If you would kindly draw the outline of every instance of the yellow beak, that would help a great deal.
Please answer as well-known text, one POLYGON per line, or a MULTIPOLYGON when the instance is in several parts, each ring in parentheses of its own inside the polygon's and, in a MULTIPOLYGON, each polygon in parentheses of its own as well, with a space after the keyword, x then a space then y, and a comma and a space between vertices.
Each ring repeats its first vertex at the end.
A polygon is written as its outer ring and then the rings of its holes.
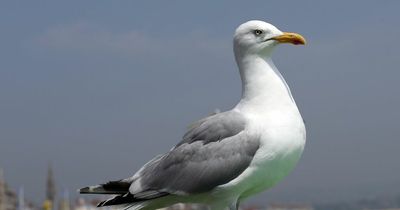
POLYGON ((275 40, 281 43, 291 43, 295 45, 305 45, 306 43, 306 41, 304 37, 299 34, 295 33, 284 32, 283 34, 272 38, 270 39, 275 40))

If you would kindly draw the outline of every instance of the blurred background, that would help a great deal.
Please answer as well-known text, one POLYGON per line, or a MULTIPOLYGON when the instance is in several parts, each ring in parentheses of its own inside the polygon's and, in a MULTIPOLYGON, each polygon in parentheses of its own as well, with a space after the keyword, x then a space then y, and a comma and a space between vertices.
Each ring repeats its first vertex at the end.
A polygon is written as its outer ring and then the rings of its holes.
MULTIPOLYGON (((80 197, 75 190, 81 187, 130 176, 147 161, 156 155, 167 151, 180 140, 188 124, 218 109, 223 110, 229 109, 239 100, 241 92, 240 80, 232 53, 232 36, 236 27, 247 20, 258 19, 270 22, 282 30, 300 33, 309 41, 306 47, 286 45, 278 47, 274 55, 275 63, 286 79, 305 120, 308 134, 306 149, 296 169, 278 186, 247 201, 242 207, 249 209, 313 209, 336 210, 380 209, 400 207, 399 123, 400 119, 399 72, 400 1, 223 1, 87 1, 25 1, 5 0, 0 2, 0 144, 0 210, 92 208, 93 199, 104 199, 100 196, 80 197)), ((178 206, 177 209, 202 208, 191 206, 178 206)))

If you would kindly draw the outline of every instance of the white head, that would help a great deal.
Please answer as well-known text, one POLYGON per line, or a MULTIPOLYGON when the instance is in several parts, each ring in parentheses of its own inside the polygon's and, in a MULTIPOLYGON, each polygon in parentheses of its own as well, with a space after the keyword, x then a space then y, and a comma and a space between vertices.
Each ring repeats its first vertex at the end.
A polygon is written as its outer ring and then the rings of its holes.
POLYGON ((291 43, 296 45, 301 44, 305 45, 305 39, 300 35, 295 33, 291 33, 283 32, 278 29, 274 26, 268 23, 261 21, 255 20, 251 20, 240 25, 236 30, 234 36, 234 50, 236 58, 237 59, 246 55, 258 55, 261 57, 265 57, 269 56, 275 46, 280 43, 291 43))

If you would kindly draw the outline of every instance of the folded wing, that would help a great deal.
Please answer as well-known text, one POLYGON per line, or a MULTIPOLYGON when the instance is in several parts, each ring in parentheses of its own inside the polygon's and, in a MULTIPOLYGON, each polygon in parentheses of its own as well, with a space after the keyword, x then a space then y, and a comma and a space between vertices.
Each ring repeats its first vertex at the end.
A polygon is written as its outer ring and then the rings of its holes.
POLYGON ((121 204, 115 200, 120 200, 125 203, 157 198, 168 194, 183 195, 206 192, 218 186, 229 182, 241 174, 250 164, 254 155, 259 147, 259 142, 253 138, 248 138, 248 134, 245 129, 246 125, 246 120, 240 113, 233 111, 229 111, 207 117, 193 124, 183 138, 183 140, 167 153, 153 159, 144 166, 132 177, 123 181, 129 180, 131 184, 127 193, 116 197, 107 203, 106 201, 103 205, 108 205, 121 204))

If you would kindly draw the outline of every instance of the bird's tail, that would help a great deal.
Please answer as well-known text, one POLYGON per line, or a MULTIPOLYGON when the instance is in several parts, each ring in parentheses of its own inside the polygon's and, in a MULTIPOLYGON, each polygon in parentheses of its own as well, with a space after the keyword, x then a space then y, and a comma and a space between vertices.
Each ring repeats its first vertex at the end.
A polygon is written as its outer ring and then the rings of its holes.
POLYGON ((121 209, 126 210, 128 209, 131 210, 141 209, 148 205, 146 204, 154 203, 156 199, 168 195, 168 193, 161 192, 155 191, 147 191, 143 192, 133 195, 129 192, 129 188, 131 184, 131 182, 127 180, 120 180, 116 181, 111 181, 103 184, 81 188, 78 193, 85 194, 114 194, 117 195, 109 199, 103 201, 98 204, 97 207, 110 206, 112 205, 121 207, 121 209))
POLYGON ((157 198, 161 198, 166 196, 170 194, 166 193, 158 192, 160 193, 154 193, 150 195, 142 197, 138 197, 138 193, 134 195, 128 192, 128 193, 122 195, 118 195, 111 198, 103 201, 98 204, 97 207, 109 206, 113 205, 117 205, 136 204, 134 205, 144 204, 144 202, 153 202, 157 200, 157 198))
POLYGON ((119 195, 108 199, 101 202, 96 206, 99 207, 115 205, 122 205, 135 204, 141 201, 141 200, 136 199, 132 194, 128 193, 127 193, 123 195, 119 195))
MULTIPOLYGON (((149 209, 145 207, 147 207, 148 203, 147 201, 141 201, 143 202, 138 202, 126 204, 114 205, 112 209, 121 210, 140 210, 149 209)), ((102 207, 104 206, 99 206, 102 207)), ((97 207, 99 207, 98 205, 97 207)))
POLYGON ((125 181, 126 180, 119 180, 117 181, 111 181, 104 184, 97 185, 93 186, 90 186, 79 189, 79 193, 82 194, 124 194, 128 192, 129 191, 130 183, 125 181))

